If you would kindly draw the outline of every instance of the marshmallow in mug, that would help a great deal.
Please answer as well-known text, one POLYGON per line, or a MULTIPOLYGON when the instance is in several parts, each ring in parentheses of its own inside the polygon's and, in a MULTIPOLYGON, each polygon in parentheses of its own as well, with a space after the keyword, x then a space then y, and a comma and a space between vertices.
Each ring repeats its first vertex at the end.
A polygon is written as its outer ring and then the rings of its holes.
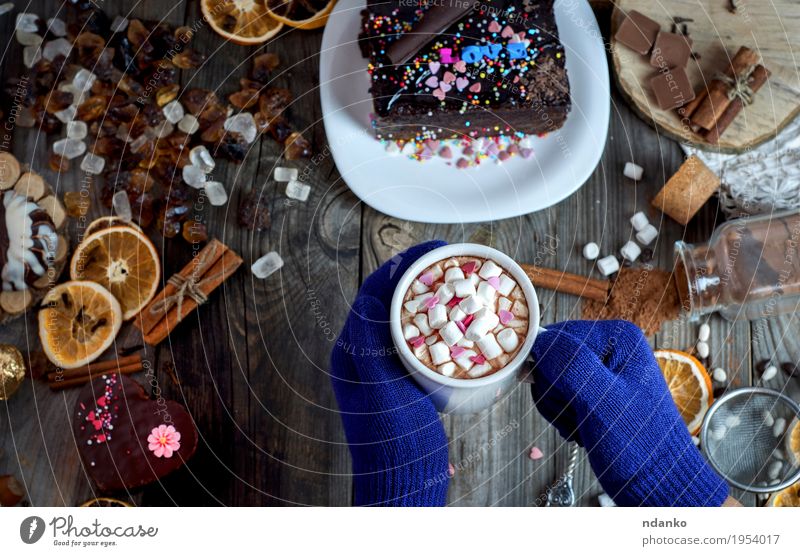
POLYGON ((430 369, 445 376, 466 379, 479 378, 499 371, 513 359, 524 342, 528 329, 528 306, 524 293, 513 278, 496 261, 470 256, 458 256, 434 263, 419 274, 405 295, 401 315, 403 335, 415 356, 430 369))

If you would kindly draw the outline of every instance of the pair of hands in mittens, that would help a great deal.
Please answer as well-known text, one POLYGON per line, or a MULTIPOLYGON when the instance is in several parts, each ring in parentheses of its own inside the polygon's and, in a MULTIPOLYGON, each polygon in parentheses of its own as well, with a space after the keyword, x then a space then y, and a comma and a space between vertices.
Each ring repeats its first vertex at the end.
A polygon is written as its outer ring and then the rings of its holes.
MULTIPOLYGON (((710 468, 692 442, 643 333, 627 321, 568 321, 549 325, 539 334, 532 351, 535 364, 532 392, 537 409, 565 438, 577 441, 586 449, 590 463, 603 488, 620 505, 681 506, 720 506, 728 496, 727 484, 710 468)), ((353 461, 355 505, 444 506, 448 483, 448 441, 434 404, 410 377, 397 356, 389 330, 389 309, 396 284, 408 268, 422 255, 446 243, 431 240, 392 258, 366 279, 355 301, 331 356, 331 376, 353 461)))

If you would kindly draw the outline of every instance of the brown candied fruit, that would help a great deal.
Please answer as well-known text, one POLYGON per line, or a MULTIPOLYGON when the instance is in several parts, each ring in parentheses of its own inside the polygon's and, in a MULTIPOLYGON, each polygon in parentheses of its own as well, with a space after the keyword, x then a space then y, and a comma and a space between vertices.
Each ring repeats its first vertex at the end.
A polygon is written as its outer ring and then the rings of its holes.
POLYGON ((199 67, 205 60, 205 56, 191 49, 187 49, 175 55, 172 59, 172 63, 177 67, 181 69, 194 69, 199 67))
POLYGON ((280 60, 277 54, 271 53, 264 53, 254 58, 250 76, 254 80, 264 83, 268 82, 270 73, 280 65, 280 60))
POLYGON ((138 19, 131 19, 128 26, 127 33, 128 40, 135 50, 138 50, 137 55, 142 55, 145 57, 149 57, 153 50, 153 46, 149 42, 150 33, 143 23, 138 19))
POLYGON ((156 93, 156 103, 161 107, 176 99, 180 88, 178 84, 172 84, 160 88, 156 93))
POLYGON ((241 110, 248 109, 254 106, 259 100, 259 93, 257 89, 243 89, 231 94, 228 98, 231 104, 235 107, 241 110))
POLYGON ((67 215, 73 218, 77 218, 85 216, 91 207, 91 198, 79 191, 69 191, 64 194, 64 204, 67 215))
POLYGON ((87 99, 78 107, 76 116, 79 121, 90 122, 100 117, 104 114, 109 102, 108 97, 98 96, 92 96, 87 99))
POLYGON ((48 163, 49 166, 52 171, 61 173, 69 170, 70 166, 70 161, 66 158, 60 155, 54 153, 50 155, 48 163))
POLYGON ((288 89, 280 88, 269 88, 260 94, 259 103, 259 111, 268 116, 277 116, 285 110, 291 102, 293 97, 292 93, 288 89))
POLYGON ((255 231, 261 231, 270 227, 271 220, 268 207, 263 196, 259 195, 258 191, 254 189, 241 197, 237 214, 237 219, 240 226, 255 231))
POLYGON ((285 140, 285 158, 288 160, 294 160, 302 158, 307 158, 311 156, 311 144, 298 132, 294 132, 285 140))
POLYGON ((207 228, 203 223, 193 219, 185 220, 182 227, 182 235, 185 240, 190 243, 202 243, 208 240, 207 228))

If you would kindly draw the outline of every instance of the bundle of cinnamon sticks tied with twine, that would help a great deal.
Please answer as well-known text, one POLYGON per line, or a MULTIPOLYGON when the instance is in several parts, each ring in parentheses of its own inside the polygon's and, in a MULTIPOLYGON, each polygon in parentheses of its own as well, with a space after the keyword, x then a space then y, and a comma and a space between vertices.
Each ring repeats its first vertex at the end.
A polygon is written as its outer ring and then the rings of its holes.
POLYGON ((717 144, 721 136, 745 107, 753 102, 754 95, 767 81, 771 72, 760 63, 760 56, 751 49, 743 46, 737 52, 726 71, 715 76, 706 89, 698 93, 693 101, 678 109, 678 113, 684 120, 688 119, 693 130, 710 143, 717 144))

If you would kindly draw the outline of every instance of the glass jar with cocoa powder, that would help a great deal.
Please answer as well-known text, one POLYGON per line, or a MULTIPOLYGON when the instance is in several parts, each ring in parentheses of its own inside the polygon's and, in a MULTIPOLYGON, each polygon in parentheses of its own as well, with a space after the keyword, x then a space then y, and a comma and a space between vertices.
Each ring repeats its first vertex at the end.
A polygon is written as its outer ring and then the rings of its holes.
POLYGON ((708 243, 692 245, 681 241, 675 243, 676 269, 676 283, 683 308, 694 318, 717 311, 728 320, 744 318, 749 320, 797 311, 800 307, 800 254, 797 249, 800 238, 800 211, 794 211, 740 218, 726 222, 715 230, 708 243))

